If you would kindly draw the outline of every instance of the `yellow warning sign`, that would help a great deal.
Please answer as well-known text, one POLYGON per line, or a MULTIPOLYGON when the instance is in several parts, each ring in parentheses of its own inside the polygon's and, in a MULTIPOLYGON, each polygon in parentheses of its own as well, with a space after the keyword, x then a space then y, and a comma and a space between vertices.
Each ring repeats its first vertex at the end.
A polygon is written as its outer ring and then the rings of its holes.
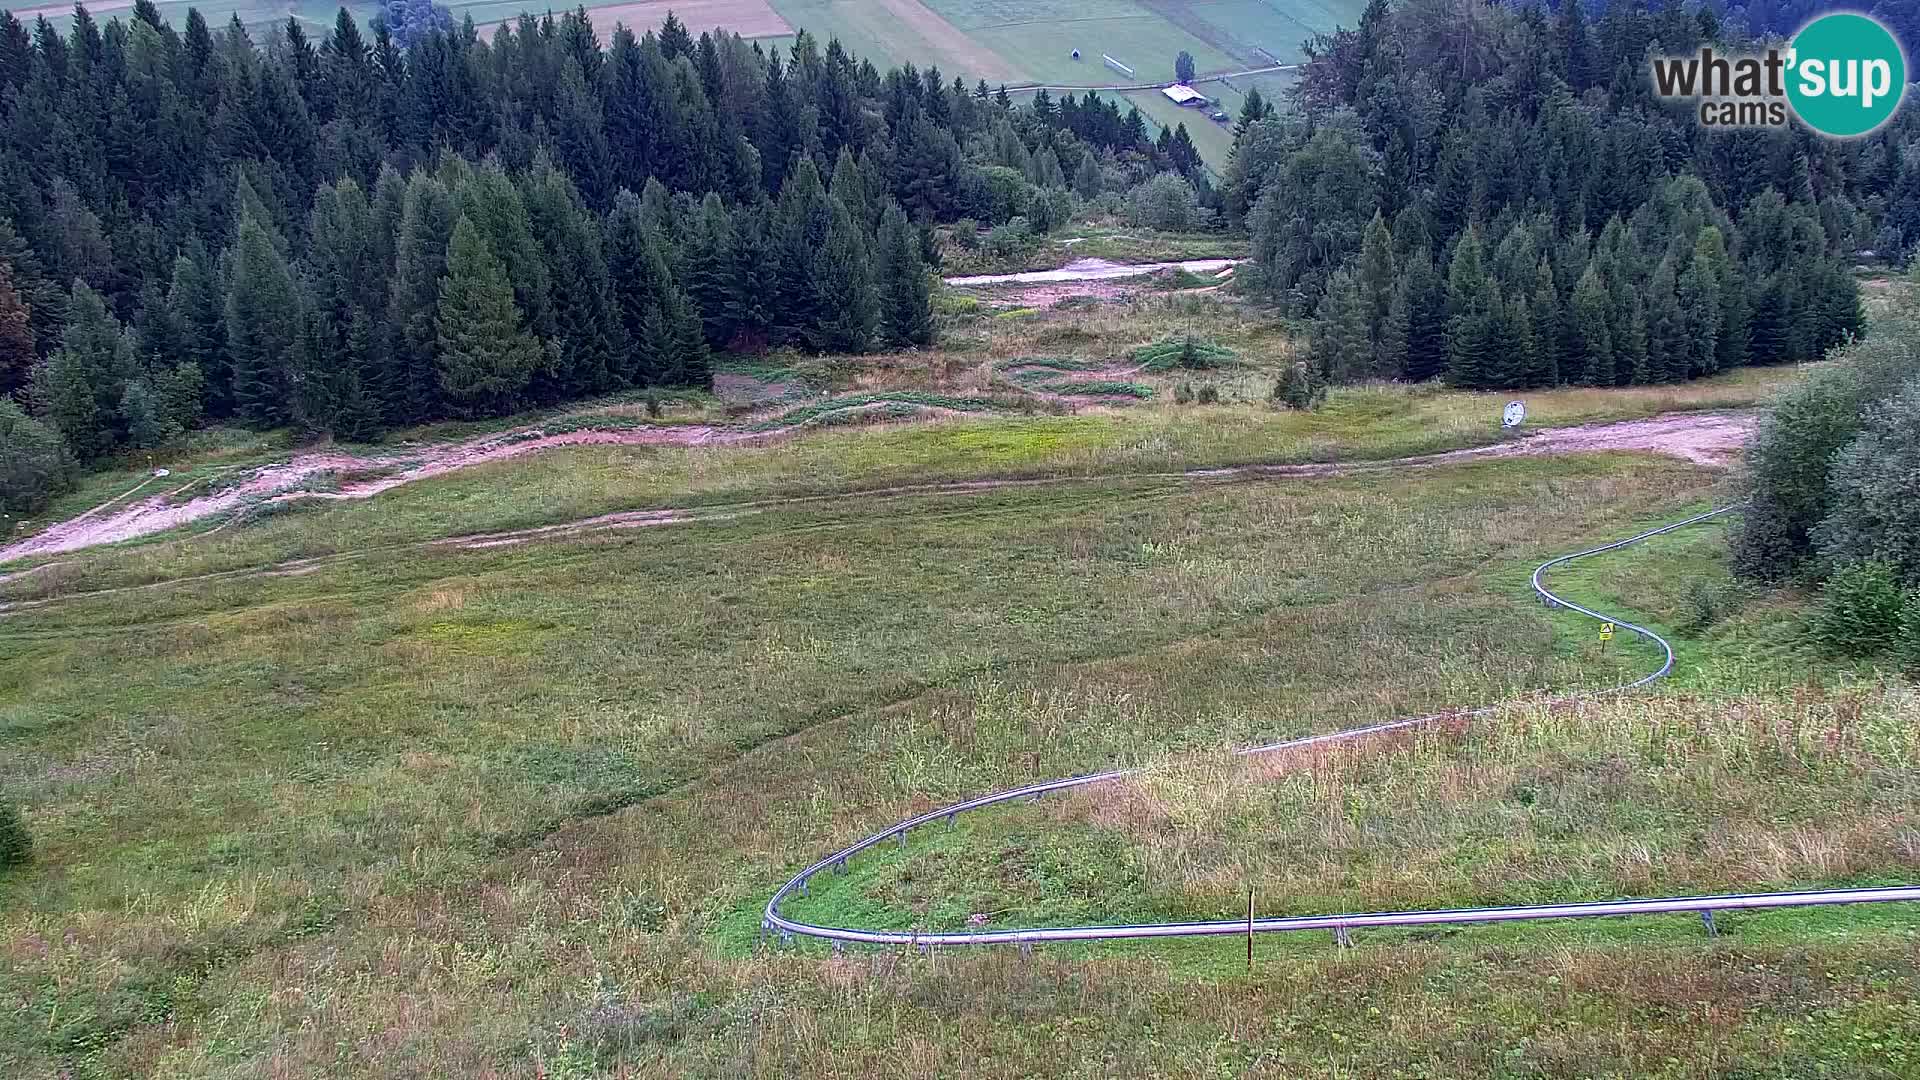
POLYGON ((1611 622, 1604 622, 1600 629, 1599 635, 1601 642, 1609 641, 1614 637, 1615 624, 1611 622))

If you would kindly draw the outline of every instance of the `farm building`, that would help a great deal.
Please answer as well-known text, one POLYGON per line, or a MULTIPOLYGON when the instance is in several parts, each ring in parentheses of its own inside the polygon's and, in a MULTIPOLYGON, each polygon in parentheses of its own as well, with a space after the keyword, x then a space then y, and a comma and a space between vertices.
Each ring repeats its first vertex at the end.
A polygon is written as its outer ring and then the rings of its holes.
POLYGON ((1162 88, 1162 93, 1176 104, 1189 107, 1198 107, 1207 105, 1211 103, 1209 99, 1186 85, 1177 83, 1162 88))

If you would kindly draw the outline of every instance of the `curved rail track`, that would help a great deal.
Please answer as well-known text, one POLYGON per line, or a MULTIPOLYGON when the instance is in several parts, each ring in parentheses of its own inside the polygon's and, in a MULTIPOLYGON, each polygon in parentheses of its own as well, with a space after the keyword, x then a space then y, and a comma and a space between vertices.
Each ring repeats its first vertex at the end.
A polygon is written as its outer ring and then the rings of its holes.
MULTIPOLYGON (((762 937, 775 932, 784 944, 796 935, 831 941, 837 952, 846 942, 919 947, 1006 944, 1029 948, 1035 943, 1248 934, 1308 930, 1329 931, 1344 945, 1352 928, 1418 926, 1652 914, 1699 913, 1709 933, 1714 932, 1713 912, 1720 911, 1920 900, 1920 886, 1666 897, 1595 902, 1164 923, 1062 926, 955 932, 886 931, 816 925, 782 916, 779 906, 794 893, 806 894, 811 878, 825 872, 844 873, 849 859, 891 841, 904 847, 912 830, 944 821, 951 825, 958 814, 1115 780, 1143 772, 1138 766, 1043 782, 963 801, 904 820, 814 862, 789 879, 769 899, 763 915, 762 937)), ((1665 677, 1672 669, 1675 657, 1670 643, 1654 631, 1566 600, 1544 586, 1542 576, 1558 565, 1615 550, 1729 513, 1738 507, 1729 505, 1611 543, 1547 560, 1532 572, 1531 587, 1544 603, 1571 610, 1640 636, 1660 648, 1664 659, 1657 670, 1617 687, 1555 699, 1564 702, 1631 691, 1665 677)), ((1256 756, 1345 742, 1426 725, 1445 719, 1490 714, 1500 706, 1487 706, 1412 718, 1241 749, 1239 755, 1256 756)))

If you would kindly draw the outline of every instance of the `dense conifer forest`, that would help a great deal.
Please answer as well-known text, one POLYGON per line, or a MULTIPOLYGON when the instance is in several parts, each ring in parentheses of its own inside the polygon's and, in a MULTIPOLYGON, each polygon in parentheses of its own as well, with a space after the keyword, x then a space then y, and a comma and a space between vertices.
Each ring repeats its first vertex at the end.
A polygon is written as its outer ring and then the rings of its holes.
POLYGON ((0 389, 52 424, 83 463, 211 419, 357 437, 441 417, 491 415, 629 387, 704 385, 712 350, 784 347, 851 353, 929 343, 929 223, 968 217, 990 224, 1027 214, 1041 228, 1064 221, 1070 187, 1087 198, 1167 169, 1200 176, 1200 161, 1183 129, 1153 143, 1140 116, 1089 96, 1014 108, 1006 93, 909 67, 886 72, 802 33, 783 56, 726 34, 691 37, 677 20, 639 38, 624 29, 600 43, 582 11, 505 24, 489 35, 403 10, 407 47, 383 17, 364 31, 344 9, 324 41, 311 41, 295 19, 255 42, 237 19, 217 32, 195 11, 177 31, 145 0, 102 26, 79 7, 67 35, 0 15, 0 389))
POLYGON ((1920 150, 1911 106, 1868 139, 1823 139, 1801 128, 1717 130, 1701 125, 1690 108, 1654 98, 1645 57, 1687 53, 1709 42, 1737 49, 1755 42, 1707 6, 1616 3, 1596 18, 1575 0, 1553 10, 1414 0, 1394 8, 1375 0, 1356 27, 1317 41, 1299 87, 1299 113, 1254 124, 1242 135, 1221 187, 1226 210, 1249 227, 1267 295, 1295 312, 1314 315, 1313 355, 1323 379, 1444 377, 1470 388, 1674 382, 1743 365, 1815 359, 1862 329, 1853 261, 1901 261, 1920 234, 1920 150))
POLYGON ((1356 27, 1314 40, 1290 101, 1245 100, 1230 162, 1215 176, 1182 127, 1151 133, 1140 114, 1093 95, 1025 98, 932 69, 880 69, 803 33, 784 51, 682 26, 600 42, 582 10, 480 29, 428 4, 393 4, 363 29, 346 10, 318 42, 294 18, 255 40, 237 19, 216 31, 195 11, 176 29, 142 0, 103 24, 78 7, 66 33, 0 15, 0 376, 9 440, 45 446, 50 431, 84 464, 213 420, 356 438, 444 417, 490 416, 633 387, 705 385, 713 354, 781 347, 846 354, 932 343, 931 274, 948 236, 1012 222, 1015 237, 1043 234, 1095 205, 1173 227, 1244 231, 1254 254, 1250 294, 1310 323, 1314 380, 1439 377, 1472 388, 1677 381, 1745 364, 1811 359, 1862 330, 1853 259, 1903 260, 1920 233, 1920 157, 1911 107, 1871 138, 1839 143, 1800 130, 1716 132, 1651 94, 1645 55, 1746 40, 1757 3, 1726 19, 1696 5, 1506 6, 1462 0, 1375 1, 1356 27))

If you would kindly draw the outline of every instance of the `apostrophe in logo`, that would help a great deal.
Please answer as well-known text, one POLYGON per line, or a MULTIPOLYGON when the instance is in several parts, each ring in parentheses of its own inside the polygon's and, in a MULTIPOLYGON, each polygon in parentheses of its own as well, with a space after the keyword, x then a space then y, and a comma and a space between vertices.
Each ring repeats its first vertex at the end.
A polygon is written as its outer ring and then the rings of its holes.
POLYGON ((1857 13, 1830 14, 1813 20, 1793 39, 1788 61, 1787 96, 1797 116, 1813 130, 1832 137, 1847 138, 1869 134, 1890 119, 1898 107, 1907 85, 1907 67, 1903 50, 1891 32, 1874 19, 1857 13))

